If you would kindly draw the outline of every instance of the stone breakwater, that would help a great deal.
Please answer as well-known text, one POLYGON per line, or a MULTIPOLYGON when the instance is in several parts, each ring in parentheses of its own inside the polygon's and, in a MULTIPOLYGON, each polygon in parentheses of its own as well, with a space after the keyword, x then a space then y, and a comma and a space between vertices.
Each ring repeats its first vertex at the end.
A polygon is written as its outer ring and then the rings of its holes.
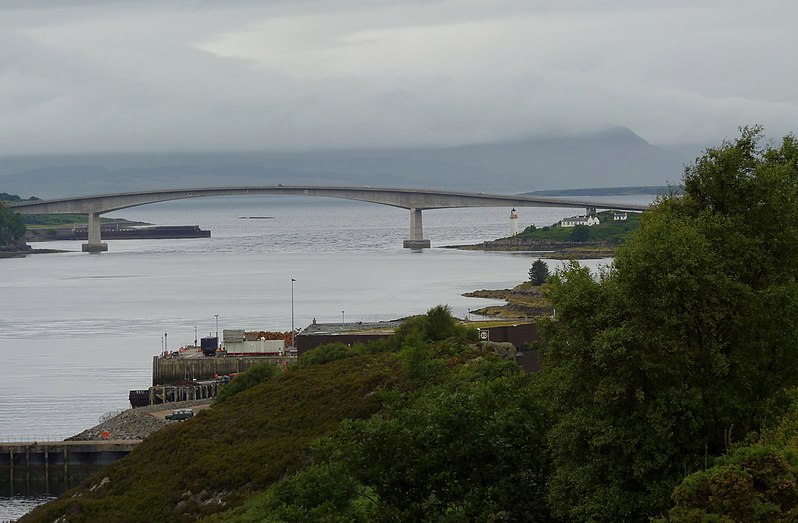
POLYGON ((177 422, 164 420, 159 414, 168 413, 175 409, 188 408, 199 406, 206 406, 210 404, 211 399, 203 399, 155 405, 126 410, 76 435, 66 438, 66 441, 101 440, 104 432, 108 432, 108 438, 116 440, 141 440, 168 425, 177 422))

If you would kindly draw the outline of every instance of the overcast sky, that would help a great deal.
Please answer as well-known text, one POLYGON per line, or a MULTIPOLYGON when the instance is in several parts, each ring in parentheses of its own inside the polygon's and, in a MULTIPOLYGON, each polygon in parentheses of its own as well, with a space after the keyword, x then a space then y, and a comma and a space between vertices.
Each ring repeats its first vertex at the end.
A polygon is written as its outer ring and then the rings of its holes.
POLYGON ((555 134, 568 135, 619 125, 629 127, 653 144, 718 143, 746 124, 762 123, 771 137, 798 130, 798 2, 766 0, 689 1, 603 0, 562 1, 552 0, 313 0, 139 1, 0 0, 0 155, 24 153, 195 150, 290 150, 320 148, 458 144, 555 134))

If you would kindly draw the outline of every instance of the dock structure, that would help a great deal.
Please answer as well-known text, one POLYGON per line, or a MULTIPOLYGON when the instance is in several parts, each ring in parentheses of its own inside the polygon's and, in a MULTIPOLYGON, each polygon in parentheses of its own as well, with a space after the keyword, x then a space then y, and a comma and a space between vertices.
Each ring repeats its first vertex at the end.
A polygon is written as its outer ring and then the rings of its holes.
POLYGON ((42 467, 47 470, 53 467, 63 468, 64 474, 68 473, 69 466, 81 465, 88 465, 97 466, 109 464, 130 453, 142 440, 100 440, 96 441, 9 442, 0 443, 0 466, 8 467, 13 473, 13 469, 42 467))
POLYGON ((314 318, 312 323, 302 330, 296 337, 296 343, 297 353, 300 355, 320 345, 332 343, 342 343, 348 345, 359 343, 366 343, 386 338, 392 335, 397 328, 401 325, 401 321, 335 323, 317 323, 314 318))
POLYGON ((149 387, 147 392, 149 400, 149 405, 154 405, 175 402, 196 400, 216 397, 218 391, 219 383, 215 382, 207 382, 194 385, 162 385, 149 387))
POLYGON ((209 380, 219 376, 234 374, 242 372, 254 365, 261 363, 271 363, 281 367, 292 364, 296 360, 296 356, 284 355, 271 355, 267 356, 185 357, 171 357, 153 356, 153 368, 152 385, 156 386, 180 383, 187 380, 209 380))

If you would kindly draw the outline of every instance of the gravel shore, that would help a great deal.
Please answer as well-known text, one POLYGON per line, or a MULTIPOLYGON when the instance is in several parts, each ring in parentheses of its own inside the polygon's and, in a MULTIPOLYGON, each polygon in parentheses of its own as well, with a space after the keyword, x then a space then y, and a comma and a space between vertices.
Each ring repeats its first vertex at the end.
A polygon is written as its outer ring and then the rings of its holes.
POLYGON ((168 421, 163 418, 174 409, 192 408, 196 411, 209 407, 212 399, 203 399, 148 406, 123 411, 103 422, 76 435, 66 438, 66 441, 87 440, 101 440, 103 432, 109 432, 109 439, 124 440, 129 439, 140 440, 168 425, 177 421, 168 421))

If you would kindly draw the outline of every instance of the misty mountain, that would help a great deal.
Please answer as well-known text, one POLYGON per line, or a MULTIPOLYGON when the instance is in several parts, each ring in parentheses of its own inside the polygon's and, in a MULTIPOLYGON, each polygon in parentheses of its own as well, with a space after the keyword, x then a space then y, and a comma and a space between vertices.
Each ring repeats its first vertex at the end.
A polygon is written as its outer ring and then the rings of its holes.
POLYGON ((680 181, 684 165, 700 153, 701 148, 665 148, 652 145, 628 129, 620 127, 601 132, 572 137, 544 138, 464 145, 459 147, 376 150, 349 150, 278 153, 273 152, 100 154, 0 157, 0 191, 28 196, 33 195, 45 198, 158 189, 276 184, 357 185, 436 188, 455 190, 511 193, 571 188, 663 185, 680 181))

